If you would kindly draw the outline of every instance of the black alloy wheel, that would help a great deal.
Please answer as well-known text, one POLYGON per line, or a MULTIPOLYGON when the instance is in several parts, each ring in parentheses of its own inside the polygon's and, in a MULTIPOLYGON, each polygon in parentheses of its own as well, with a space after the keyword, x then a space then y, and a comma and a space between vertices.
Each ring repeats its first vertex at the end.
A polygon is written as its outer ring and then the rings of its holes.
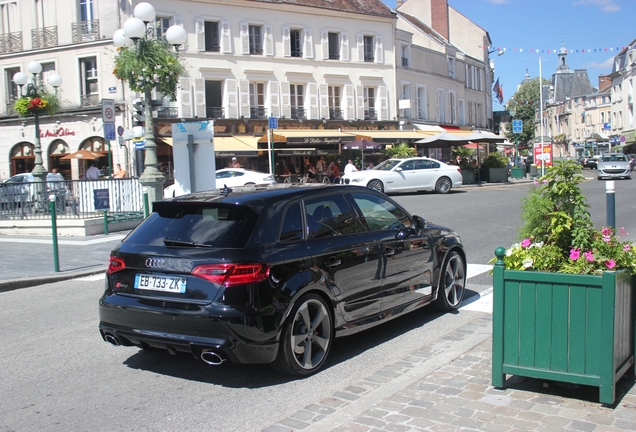
POLYGON ((457 310, 464 296, 466 279, 466 267, 462 258, 458 252, 451 252, 447 258, 442 272, 440 276, 437 299, 435 304, 438 309, 445 311, 457 310))
POLYGON ((367 185, 367 187, 376 190, 380 192, 384 192, 384 187, 382 181, 377 179, 372 179, 367 185))
POLYGON ((333 328, 331 312, 323 298, 316 294, 307 294, 299 299, 292 311, 282 333, 278 356, 273 363, 273 367, 279 371, 293 375, 306 376, 317 372, 323 365, 329 352, 333 337, 333 328))
POLYGON ((435 191, 438 193, 443 194, 447 193, 451 190, 452 184, 450 178, 446 177, 442 177, 437 180, 435 187, 435 191))

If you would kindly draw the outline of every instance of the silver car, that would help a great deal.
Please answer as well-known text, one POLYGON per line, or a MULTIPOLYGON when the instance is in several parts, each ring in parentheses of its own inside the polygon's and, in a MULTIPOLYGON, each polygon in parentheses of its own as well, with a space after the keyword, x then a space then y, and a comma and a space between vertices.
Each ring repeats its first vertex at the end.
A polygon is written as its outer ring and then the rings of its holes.
POLYGON ((619 179, 623 178, 627 179, 631 179, 631 167, 629 161, 625 155, 621 153, 606 153, 598 160, 597 167, 597 177, 599 180, 604 179, 619 179))

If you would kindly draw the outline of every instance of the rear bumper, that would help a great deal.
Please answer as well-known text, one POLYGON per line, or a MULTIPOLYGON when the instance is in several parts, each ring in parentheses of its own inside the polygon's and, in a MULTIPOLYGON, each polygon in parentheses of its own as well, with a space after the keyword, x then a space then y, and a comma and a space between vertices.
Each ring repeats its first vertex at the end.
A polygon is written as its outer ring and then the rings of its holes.
MULTIPOLYGON (((188 353, 199 359, 203 350, 211 350, 234 363, 247 364, 260 364, 273 362, 278 352, 278 342, 275 336, 277 332, 265 332, 256 325, 260 320, 245 316, 232 309, 226 318, 219 316, 220 309, 209 308, 201 309, 190 314, 176 314, 172 311, 161 312, 137 307, 114 305, 100 301, 99 310, 100 317, 99 332, 104 340, 117 345, 165 350, 170 353, 188 353), (252 321, 252 326, 246 325, 252 321)), ((228 314, 228 308, 224 307, 223 311, 228 314)))

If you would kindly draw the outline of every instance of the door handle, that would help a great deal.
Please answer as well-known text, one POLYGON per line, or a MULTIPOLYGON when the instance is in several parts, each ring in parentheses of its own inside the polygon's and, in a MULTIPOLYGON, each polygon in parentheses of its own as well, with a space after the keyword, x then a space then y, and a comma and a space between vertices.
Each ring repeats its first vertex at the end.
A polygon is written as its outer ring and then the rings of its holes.
POLYGON ((326 266, 330 268, 339 266, 341 264, 341 260, 333 257, 326 262, 325 263, 326 266))
POLYGON ((384 249, 383 254, 386 256, 391 256, 395 254, 395 250, 387 247, 387 248, 384 249))

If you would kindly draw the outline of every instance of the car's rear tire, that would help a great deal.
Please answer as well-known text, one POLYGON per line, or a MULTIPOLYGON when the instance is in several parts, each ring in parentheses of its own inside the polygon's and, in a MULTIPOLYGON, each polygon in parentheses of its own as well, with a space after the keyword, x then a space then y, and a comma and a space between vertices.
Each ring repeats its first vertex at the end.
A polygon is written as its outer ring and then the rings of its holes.
POLYGON ((447 193, 451 190, 452 186, 452 181, 447 177, 442 177, 437 180, 437 181, 435 185, 435 191, 438 193, 443 194, 447 193))
POLYGON ((440 275, 440 281, 438 287, 437 299, 434 305, 439 309, 445 311, 449 311, 458 309, 465 294, 466 272, 466 266, 463 259, 459 253, 455 252, 451 252, 445 261, 443 269, 440 275))
POLYGON ((332 343, 334 330, 331 310, 322 298, 316 294, 307 294, 298 300, 292 310, 282 332, 278 355, 272 365, 276 369, 281 372, 293 375, 305 376, 315 373, 324 365, 332 343))
POLYGON ((372 179, 367 185, 367 187, 376 190, 380 192, 384 192, 384 186, 381 180, 376 179, 372 179))

